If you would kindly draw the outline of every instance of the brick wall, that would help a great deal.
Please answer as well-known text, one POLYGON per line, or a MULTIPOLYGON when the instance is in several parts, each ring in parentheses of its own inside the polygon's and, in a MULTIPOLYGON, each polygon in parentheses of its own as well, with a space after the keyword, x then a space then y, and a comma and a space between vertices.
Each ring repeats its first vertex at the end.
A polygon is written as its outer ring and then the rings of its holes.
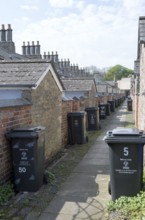
POLYGON ((20 106, 18 107, 0 108, 0 183, 2 183, 8 181, 12 176, 12 166, 11 155, 10 144, 8 140, 5 137, 6 132, 14 128, 21 127, 25 127, 31 125, 32 122, 31 117, 31 106, 20 106))

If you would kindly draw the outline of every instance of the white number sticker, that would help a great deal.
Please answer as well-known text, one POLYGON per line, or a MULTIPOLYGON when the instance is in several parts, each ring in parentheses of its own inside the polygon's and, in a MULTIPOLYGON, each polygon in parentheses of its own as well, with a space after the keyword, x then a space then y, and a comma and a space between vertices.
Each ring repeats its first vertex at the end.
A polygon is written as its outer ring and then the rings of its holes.
POLYGON ((19 173, 25 173, 26 172, 26 168, 24 167, 19 167, 19 173))
POLYGON ((128 156, 129 154, 129 152, 128 147, 124 147, 124 156, 128 156))

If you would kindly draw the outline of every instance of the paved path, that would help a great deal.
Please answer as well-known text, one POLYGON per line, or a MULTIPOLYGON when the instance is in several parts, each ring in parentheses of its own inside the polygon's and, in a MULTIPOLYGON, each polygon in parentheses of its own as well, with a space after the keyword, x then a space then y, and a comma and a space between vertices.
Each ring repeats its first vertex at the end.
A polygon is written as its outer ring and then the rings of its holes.
POLYGON ((101 120, 102 132, 100 136, 96 140, 96 141, 89 151, 83 159, 73 171, 67 180, 63 185, 60 191, 56 194, 55 198, 51 201, 50 205, 46 208, 39 218, 39 220, 80 220, 78 219, 92 220, 107 219, 105 209, 106 204, 111 198, 108 192, 109 170, 109 161, 108 148, 107 144, 103 140, 103 139, 107 131, 113 129, 117 127, 126 126, 127 124, 133 122, 126 121, 127 117, 125 116, 133 113, 131 112, 127 112, 126 109, 126 103, 125 103, 109 116, 105 120, 101 120))

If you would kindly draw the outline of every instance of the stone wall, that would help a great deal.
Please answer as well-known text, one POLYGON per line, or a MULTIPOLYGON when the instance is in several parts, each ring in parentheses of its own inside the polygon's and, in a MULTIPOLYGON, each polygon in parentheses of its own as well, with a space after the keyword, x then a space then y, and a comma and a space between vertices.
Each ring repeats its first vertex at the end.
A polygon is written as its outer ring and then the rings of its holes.
POLYGON ((136 101, 136 118, 137 116, 136 120, 136 124, 138 128, 144 130, 145 132, 145 49, 144 45, 142 45, 141 50, 140 67, 140 89, 139 94, 136 101))
POLYGON ((25 127, 31 125, 32 121, 31 116, 31 106, 20 106, 18 107, 0 108, 0 183, 6 182, 7 181, 11 179, 12 175, 12 166, 11 153, 11 149, 9 141, 5 138, 5 134, 9 131, 14 128, 21 127, 25 127))
MULTIPOLYGON (((31 99, 33 104, 32 107, 32 123, 35 127, 40 125, 46 127, 45 134, 45 158, 47 162, 54 154, 55 154, 60 150, 62 146, 61 139, 62 139, 61 134, 61 127, 62 101, 61 92, 58 87, 51 73, 50 71, 45 77, 41 83, 37 88, 37 89, 32 90, 31 95, 31 99)), ((27 91, 26 96, 28 96, 28 92, 27 91)))
POLYGON ((88 103, 87 107, 95 107, 96 105, 96 88, 94 84, 93 85, 90 91, 89 92, 88 103))

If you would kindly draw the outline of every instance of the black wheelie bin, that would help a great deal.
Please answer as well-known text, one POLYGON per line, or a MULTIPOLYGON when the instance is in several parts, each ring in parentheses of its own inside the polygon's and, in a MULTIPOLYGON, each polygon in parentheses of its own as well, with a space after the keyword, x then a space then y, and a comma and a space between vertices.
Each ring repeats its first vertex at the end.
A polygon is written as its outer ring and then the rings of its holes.
POLYGON ((42 186, 44 178, 44 160, 45 162, 44 153, 45 141, 44 132, 45 128, 40 126, 38 127, 34 127, 20 128, 14 129, 7 133, 6 136, 10 141, 11 145, 12 153, 12 159, 14 175, 14 180, 15 190, 19 192, 29 191, 30 192, 34 192, 36 191, 42 186))
POLYGON ((82 144, 87 142, 88 140, 87 134, 86 131, 86 114, 88 114, 84 111, 79 111, 81 112, 69 112, 67 116, 68 118, 68 132, 69 144, 73 145, 76 144, 82 144))
POLYGON ((84 110, 87 112, 87 127, 88 131, 98 130, 100 129, 99 114, 99 108, 97 107, 88 107, 84 110))
POLYGON ((115 112, 115 101, 113 100, 107 102, 110 103, 110 110, 111 112, 115 112))
POLYGON ((132 111, 132 100, 130 96, 127 98, 127 109, 128 111, 132 111))
POLYGON ((110 169, 110 175, 109 192, 111 192, 112 199, 113 201, 117 199, 121 196, 136 196, 138 192, 142 189, 143 183, 143 147, 145 143, 145 136, 142 131, 137 130, 139 129, 131 128, 117 128, 110 131, 108 131, 104 139, 105 141, 109 146, 110 169))
POLYGON ((106 119, 106 104, 99 104, 99 119, 106 119))
POLYGON ((110 108, 111 104, 109 103, 104 104, 106 105, 106 115, 109 116, 110 114, 110 110, 111 112, 110 108))

